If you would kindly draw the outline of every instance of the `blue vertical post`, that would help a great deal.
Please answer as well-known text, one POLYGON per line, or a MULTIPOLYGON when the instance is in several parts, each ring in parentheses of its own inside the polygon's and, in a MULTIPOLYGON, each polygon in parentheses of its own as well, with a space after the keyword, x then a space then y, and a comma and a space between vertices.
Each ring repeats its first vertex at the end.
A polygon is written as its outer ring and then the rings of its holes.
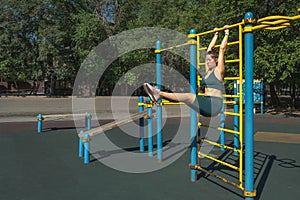
POLYGON ((84 164, 88 164, 89 162, 89 136, 87 133, 84 137, 84 164))
MULTIPOLYGON (((147 109, 148 121, 148 154, 151 158, 153 155, 153 138, 152 134, 153 130, 152 116, 152 105, 148 105, 147 109)), ((150 102, 150 97, 148 97, 147 102, 150 102)))
MULTIPOLYGON (((162 161, 162 108, 161 104, 162 100, 161 99, 158 101, 157 110, 156 108, 157 116, 157 159, 160 161, 162 161)), ((162 64, 161 53, 156 53, 156 82, 157 86, 160 90, 162 89, 162 85, 161 70, 162 70, 161 66, 162 64)), ((156 50, 160 50, 161 48, 161 43, 162 42, 158 41, 156 43, 156 50)))
POLYGON ((92 116, 91 116, 90 112, 86 112, 85 114, 86 114, 85 118, 87 131, 88 130, 92 129, 91 128, 91 120, 92 116))
POLYGON ((38 114, 37 121, 38 119, 38 123, 37 132, 40 133, 42 132, 42 128, 43 118, 42 114, 38 114))
POLYGON ((264 112, 264 91, 263 80, 261 80, 260 85, 260 102, 261 100, 260 113, 263 114, 264 112))
MULTIPOLYGON (((220 115, 220 128, 224 128, 225 126, 225 117, 224 110, 225 112, 225 107, 224 103, 223 103, 220 115)), ((221 145, 225 145, 225 135, 223 130, 221 130, 220 133, 220 143, 221 145)), ((222 147, 219 149, 222 151, 226 150, 222 147)))
POLYGON ((253 15, 250 11, 245 14, 245 26, 244 30, 245 48, 245 123, 245 181, 245 190, 244 194, 246 200, 253 200, 255 195, 254 186, 254 134, 253 136, 254 130, 254 125, 253 121, 254 116, 253 111, 253 53, 253 49, 254 39, 252 27, 253 25, 253 15))
MULTIPOLYGON (((79 142, 78 155, 79 157, 83 157, 83 152, 84 146, 81 138, 79 138, 79 142)), ((81 130, 80 133, 81 134, 85 131, 83 130, 81 130)))
MULTIPOLYGON (((234 113, 238 114, 239 112, 239 98, 234 98, 234 103, 235 101, 234 108, 234 113)), ((239 118, 238 116, 234 116, 234 131, 239 131, 239 118)), ((234 134, 234 149, 238 149, 239 147, 239 136, 238 134, 234 134)), ((237 80, 234 80, 234 95, 237 95, 238 93, 238 89, 237 80)), ((233 154, 236 155, 238 155, 238 152, 235 151, 233 154)))
MULTIPOLYGON (((190 110, 190 140, 191 144, 190 151, 190 161, 191 165, 196 165, 197 163, 197 114, 195 110, 191 109, 190 110)), ((196 81, 197 77, 196 75, 197 61, 197 52, 196 37, 192 37, 189 39, 193 42, 190 45, 190 92, 197 95, 196 93, 197 89, 197 85, 196 81)), ((197 172, 195 169, 191 169, 191 181, 195 183, 197 176, 197 172)), ((190 33, 191 34, 196 34, 196 30, 191 28, 190 33)))
MULTIPOLYGON (((139 121, 139 130, 140 134, 139 132, 140 136, 139 141, 140 148, 140 152, 144 152, 144 118, 140 118, 139 121)), ((138 103, 139 101, 139 112, 143 112, 144 108, 143 101, 143 96, 139 96, 138 103)))

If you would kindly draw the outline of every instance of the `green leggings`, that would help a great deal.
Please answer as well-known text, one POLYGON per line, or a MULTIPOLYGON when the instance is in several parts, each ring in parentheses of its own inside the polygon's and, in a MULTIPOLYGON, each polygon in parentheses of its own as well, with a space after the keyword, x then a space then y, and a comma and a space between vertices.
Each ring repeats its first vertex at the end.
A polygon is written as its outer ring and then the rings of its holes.
POLYGON ((192 105, 189 106, 198 112, 202 115, 206 117, 212 117, 218 115, 221 111, 223 104, 223 98, 211 96, 199 96, 197 95, 195 100, 192 105))

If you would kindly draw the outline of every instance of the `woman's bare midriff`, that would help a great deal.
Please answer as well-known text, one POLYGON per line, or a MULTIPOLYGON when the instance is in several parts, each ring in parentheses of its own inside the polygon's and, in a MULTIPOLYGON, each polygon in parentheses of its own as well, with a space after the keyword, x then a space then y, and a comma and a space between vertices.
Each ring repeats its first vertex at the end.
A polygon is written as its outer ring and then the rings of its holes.
POLYGON ((205 88, 205 92, 204 96, 211 96, 223 98, 223 94, 221 90, 216 89, 212 88, 205 88))

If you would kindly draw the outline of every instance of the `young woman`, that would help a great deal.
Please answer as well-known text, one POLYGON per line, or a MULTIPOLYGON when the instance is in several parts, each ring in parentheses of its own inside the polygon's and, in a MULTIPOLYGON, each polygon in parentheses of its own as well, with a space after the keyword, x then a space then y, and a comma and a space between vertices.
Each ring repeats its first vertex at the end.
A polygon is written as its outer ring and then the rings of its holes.
POLYGON ((161 91, 156 87, 151 86, 149 83, 144 83, 144 88, 146 92, 150 97, 152 101, 157 102, 161 98, 167 99, 173 101, 183 102, 201 114, 201 115, 209 117, 218 115, 222 108, 223 100, 223 93, 224 91, 223 82, 225 71, 224 57, 229 35, 229 31, 224 25, 225 31, 225 35, 222 41, 219 50, 218 54, 214 47, 218 37, 218 33, 219 32, 215 31, 214 36, 211 41, 207 49, 205 66, 206 70, 206 74, 202 79, 202 83, 205 87, 205 91, 204 96, 200 96, 192 93, 170 93, 161 91))

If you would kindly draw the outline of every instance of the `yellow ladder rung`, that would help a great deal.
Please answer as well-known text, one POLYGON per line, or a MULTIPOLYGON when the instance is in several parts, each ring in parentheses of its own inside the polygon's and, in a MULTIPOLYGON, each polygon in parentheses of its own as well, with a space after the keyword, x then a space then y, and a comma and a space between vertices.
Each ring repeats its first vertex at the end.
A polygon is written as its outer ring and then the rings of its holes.
MULTIPOLYGON (((235 42, 231 42, 227 43, 227 46, 238 44, 239 44, 239 41, 233 41, 235 42)), ((200 47, 202 48, 198 48, 198 50, 207 50, 208 47, 200 47)), ((219 45, 215 45, 214 47, 216 48, 221 46, 220 43, 219 45)))
POLYGON ((239 77, 225 77, 224 80, 239 80, 241 78, 239 77))
POLYGON ((205 142, 221 148, 227 149, 233 151, 240 153, 241 151, 238 149, 231 147, 232 146, 223 145, 219 143, 215 142, 205 139, 201 139, 202 142, 205 142))
POLYGON ((225 63, 232 63, 239 62, 241 60, 239 59, 234 59, 232 60, 225 60, 225 63))
POLYGON ((198 122, 198 127, 202 127, 201 126, 209 128, 218 130, 230 133, 237 134, 238 134, 239 136, 240 132, 229 129, 218 127, 209 126, 201 123, 202 122, 198 122))
POLYGON ((224 94, 223 97, 232 98, 241 98, 241 96, 239 95, 232 95, 224 94))
POLYGON ((240 115, 241 114, 232 112, 224 111, 226 112, 222 112, 227 115, 236 116, 240 117, 240 115))
POLYGON ((199 165, 193 165, 189 164, 189 166, 191 169, 195 169, 201 171, 218 179, 235 187, 239 189, 244 190, 243 185, 242 187, 242 183, 238 184, 232 181, 226 179, 207 170, 203 168, 199 165))
POLYGON ((228 101, 224 100, 223 103, 226 104, 237 104, 239 102, 233 101, 228 101))
POLYGON ((233 169, 237 171, 239 171, 239 167, 233 165, 217 159, 211 156, 209 156, 205 154, 202 154, 199 150, 198 155, 198 157, 201 157, 202 156, 208 159, 212 160, 221 164, 228 167, 233 169))
POLYGON ((230 133, 240 135, 240 132, 229 129, 224 128, 220 128, 219 126, 218 130, 230 133))

